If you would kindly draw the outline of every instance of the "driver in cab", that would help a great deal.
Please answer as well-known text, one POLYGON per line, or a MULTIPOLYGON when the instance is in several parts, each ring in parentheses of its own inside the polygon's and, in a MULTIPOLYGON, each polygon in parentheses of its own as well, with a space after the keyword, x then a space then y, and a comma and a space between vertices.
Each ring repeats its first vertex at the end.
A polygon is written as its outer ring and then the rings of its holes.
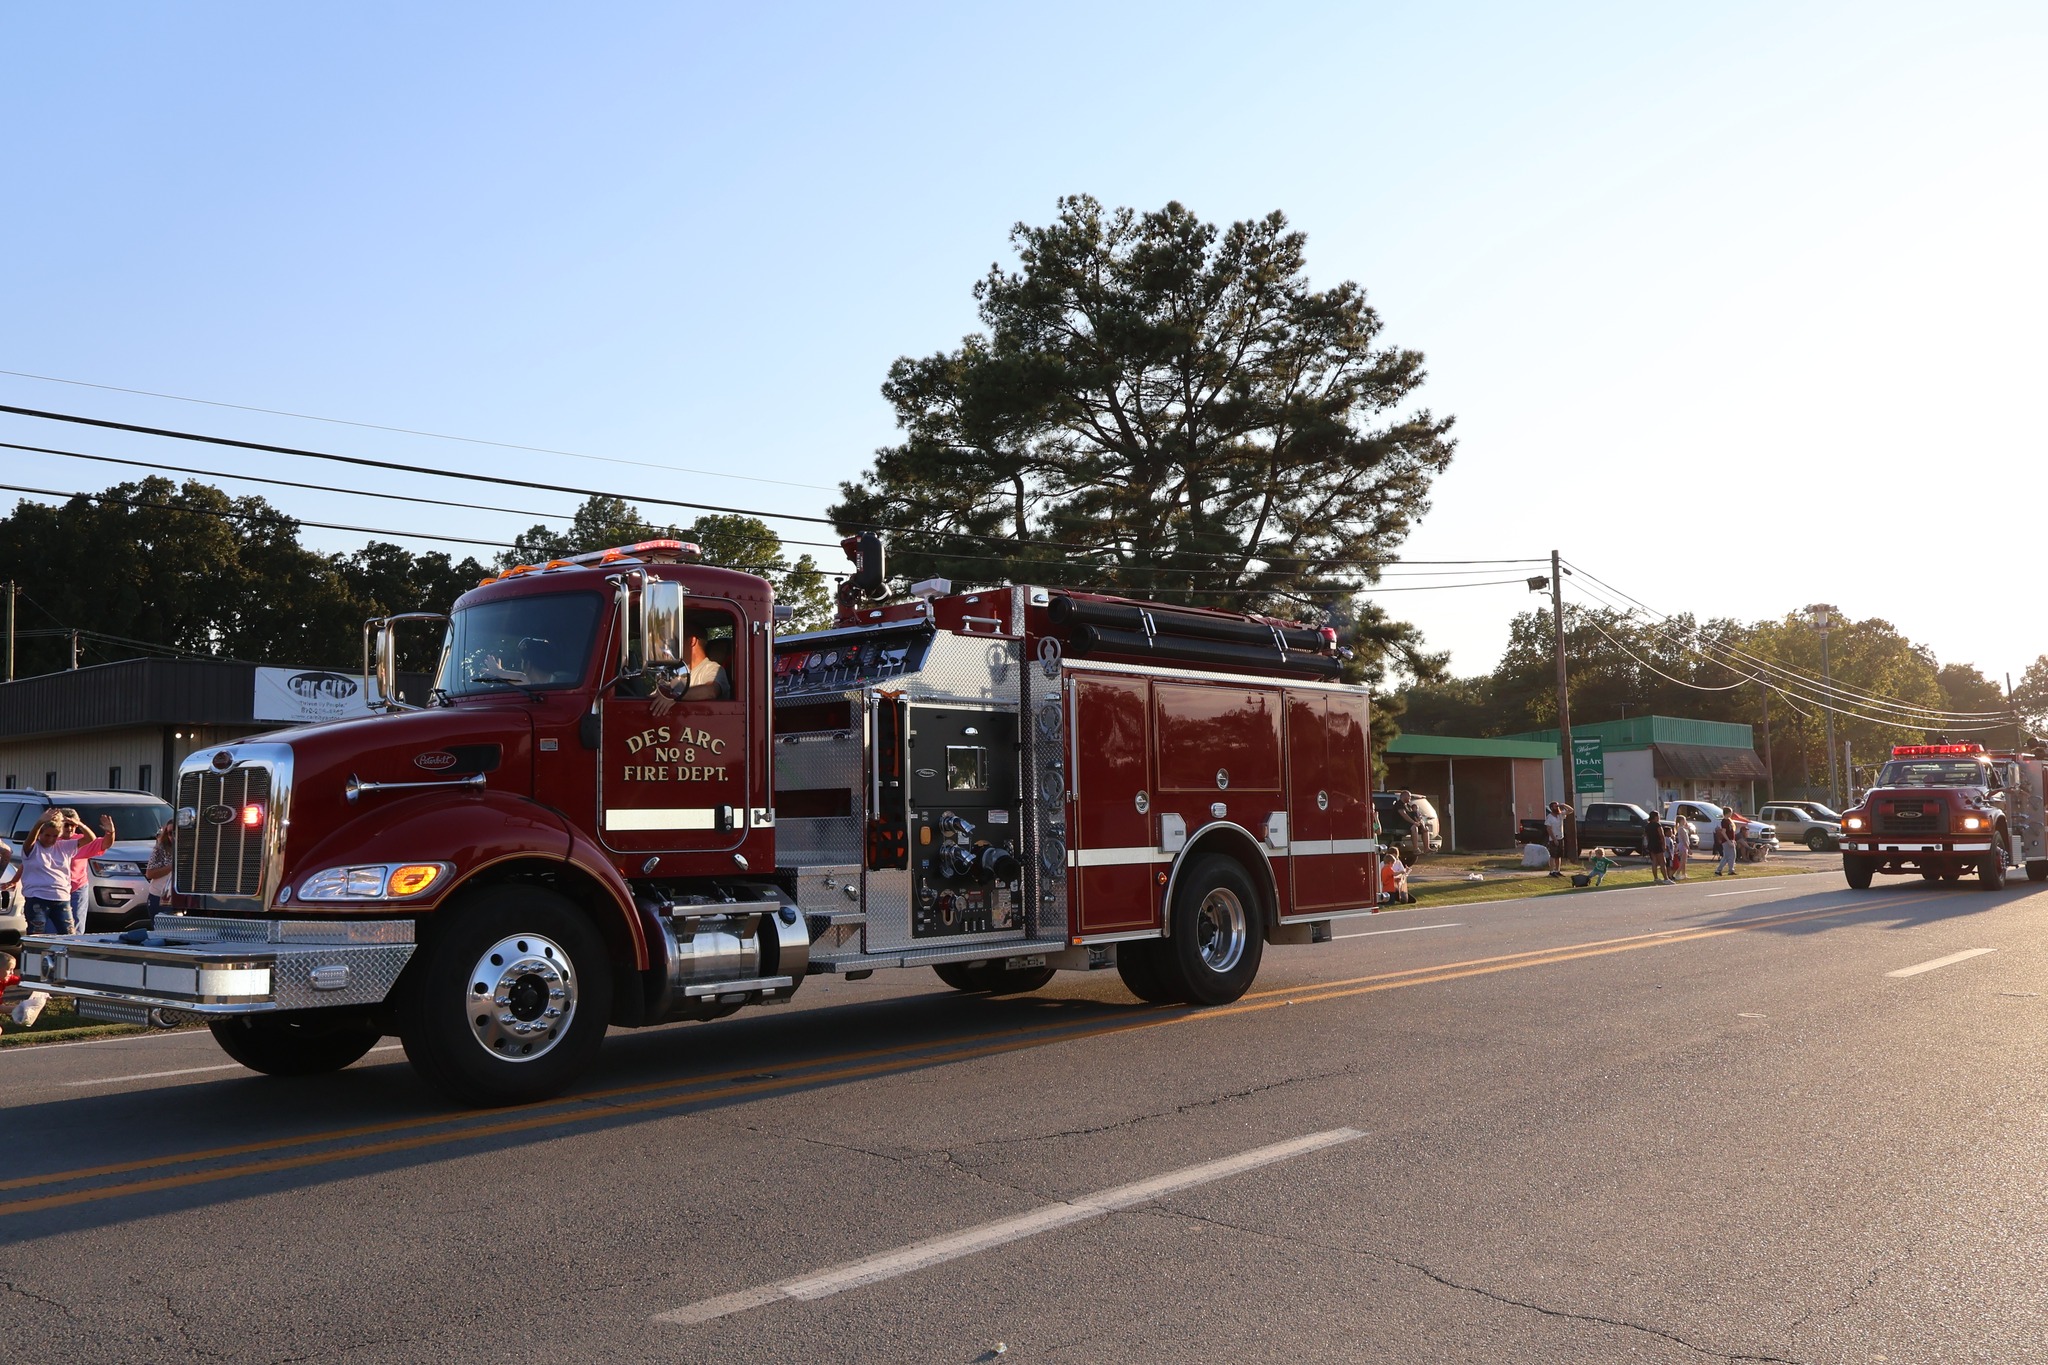
POLYGON ((657 717, 667 714, 678 701, 688 702, 729 700, 733 694, 729 670, 708 653, 701 625, 695 622, 685 622, 687 672, 657 682, 649 713, 657 717))
POLYGON ((532 637, 518 639, 516 649, 505 651, 516 660, 516 666, 508 667, 499 653, 487 653, 483 661, 483 669, 475 677, 477 681, 490 681, 537 686, 577 681, 574 671, 563 666, 562 652, 550 640, 532 637))

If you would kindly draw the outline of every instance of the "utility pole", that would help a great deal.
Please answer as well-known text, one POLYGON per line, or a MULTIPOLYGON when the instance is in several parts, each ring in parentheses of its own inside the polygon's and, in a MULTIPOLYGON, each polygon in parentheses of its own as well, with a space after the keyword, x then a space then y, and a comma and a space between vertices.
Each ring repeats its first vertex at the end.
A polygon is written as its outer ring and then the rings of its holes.
POLYGON ((6 636, 6 681, 12 682, 15 678, 16 599, 20 588, 15 581, 9 580, 5 586, 6 599, 5 606, 6 636))
POLYGON ((2013 752, 2018 753, 2023 749, 2025 742, 2021 721, 2014 697, 2010 674, 2008 670, 2004 675, 2009 712, 2013 727, 2013 752))
POLYGON ((75 672, 79 666, 79 645, 80 641, 79 632, 75 629, 69 633, 70 653, 70 669, 75 672))
POLYGON ((1765 686, 1762 693, 1762 729, 1764 753, 1764 764, 1766 768, 1765 801, 1775 800, 1775 773, 1772 755, 1770 729, 1770 688, 1765 686))
POLYGON ((1833 698, 1829 660, 1829 644, 1830 622, 1826 607, 1815 607, 1814 611, 1820 635, 1824 684, 1828 698, 1824 710, 1825 744, 1828 757, 1829 805, 1840 809, 1840 790, 1837 779, 1833 698))
MULTIPOLYGON (((1562 781, 1565 804, 1575 806, 1576 799, 1575 766, 1570 723, 1567 670, 1563 626, 1561 586, 1562 569, 1559 552, 1554 549, 1551 556, 1551 585, 1553 600, 1553 621, 1562 781)), ((1575 815, 1567 818, 1565 829, 1565 857, 1575 858, 1578 854, 1575 815)))

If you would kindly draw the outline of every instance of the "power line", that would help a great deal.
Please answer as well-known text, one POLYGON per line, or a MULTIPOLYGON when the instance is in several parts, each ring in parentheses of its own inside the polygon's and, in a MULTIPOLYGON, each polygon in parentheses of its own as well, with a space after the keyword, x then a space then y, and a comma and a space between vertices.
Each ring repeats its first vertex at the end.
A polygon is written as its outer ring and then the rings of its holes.
MULTIPOLYGON (((209 509, 173 506, 117 497, 108 493, 68 492, 0 483, 0 490, 58 498, 95 500, 127 506, 175 513, 210 516, 224 521, 237 522, 249 520, 249 513, 220 512, 209 509)), ((452 543, 501 548, 514 548, 507 543, 470 538, 416 533, 306 520, 288 516, 280 511, 279 515, 297 525, 403 539, 421 540, 436 543, 452 543)))
MULTIPOLYGON (((352 466, 589 497, 593 496, 722 514, 758 517, 837 527, 838 522, 830 518, 592 489, 457 470, 423 469, 396 462, 122 422, 13 405, 0 405, 0 413, 253 451, 329 461, 352 466)), ((957 538, 998 544, 1103 553, 1102 547, 1063 541, 1016 541, 1011 538, 956 531, 940 533, 957 538)), ((1409 561, 1420 565, 1537 564, 1537 556, 1514 559, 1482 560, 1409 561)), ((1220 560, 1260 559, 1256 553, 1182 550, 1180 554, 1220 560)), ((1379 566, 1367 561, 1324 561, 1332 570, 1350 565, 1370 572, 1379 566)), ((870 529, 904 531, 881 523, 872 523, 870 529)))
MULTIPOLYGON (((1833 694, 1845 700, 1895 708, 1939 718, 1968 719, 1995 719, 2010 723, 2007 712, 1954 711, 1941 708, 1930 708, 1844 687, 1813 678, 1774 660, 1765 659, 1722 641, 1709 641, 1711 646, 1759 667, 1797 681, 1813 690, 1833 694)), ((1668 621, 1671 617, 1581 568, 1583 576, 1624 600, 1660 619, 1668 621)))
POLYGON ((291 411, 50 376, 0 368, 0 375, 186 403, 426 438, 688 474, 835 492, 839 490, 833 486, 706 470, 564 450, 291 411))

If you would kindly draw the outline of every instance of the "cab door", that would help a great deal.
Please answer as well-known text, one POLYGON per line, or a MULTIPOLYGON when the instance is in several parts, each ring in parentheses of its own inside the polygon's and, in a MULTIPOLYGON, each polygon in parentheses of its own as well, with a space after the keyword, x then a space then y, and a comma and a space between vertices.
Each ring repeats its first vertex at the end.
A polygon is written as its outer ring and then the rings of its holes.
POLYGON ((763 685, 747 619, 734 602, 692 596, 686 614, 686 633, 696 632, 707 657, 725 674, 723 693, 671 701, 658 696, 650 684, 622 684, 600 704, 599 826, 604 846, 619 854, 721 852, 738 848, 746 838, 752 813, 748 796, 753 789, 748 699, 763 685))

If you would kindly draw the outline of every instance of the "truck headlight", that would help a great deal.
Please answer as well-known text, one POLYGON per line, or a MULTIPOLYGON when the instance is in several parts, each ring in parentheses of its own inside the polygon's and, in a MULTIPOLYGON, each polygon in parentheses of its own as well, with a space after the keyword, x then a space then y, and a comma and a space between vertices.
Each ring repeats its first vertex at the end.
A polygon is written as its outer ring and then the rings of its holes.
POLYGON ((301 883, 299 894, 300 901, 328 901, 362 899, 407 899, 424 893, 453 871, 452 865, 444 863, 422 864, 372 864, 330 868, 314 874, 301 883))
POLYGON ((1855 830, 1859 830, 1864 827, 1864 823, 1861 817, 1853 816, 1845 817, 1844 823, 1847 829, 1855 830))
POLYGON ((141 878, 145 875, 145 865, 139 862, 94 858, 89 860, 89 865, 92 875, 104 878, 108 877, 141 878))
POLYGON ((1973 831, 1982 827, 1983 821, 1978 816, 1965 816, 1961 821, 1963 829, 1973 831))

